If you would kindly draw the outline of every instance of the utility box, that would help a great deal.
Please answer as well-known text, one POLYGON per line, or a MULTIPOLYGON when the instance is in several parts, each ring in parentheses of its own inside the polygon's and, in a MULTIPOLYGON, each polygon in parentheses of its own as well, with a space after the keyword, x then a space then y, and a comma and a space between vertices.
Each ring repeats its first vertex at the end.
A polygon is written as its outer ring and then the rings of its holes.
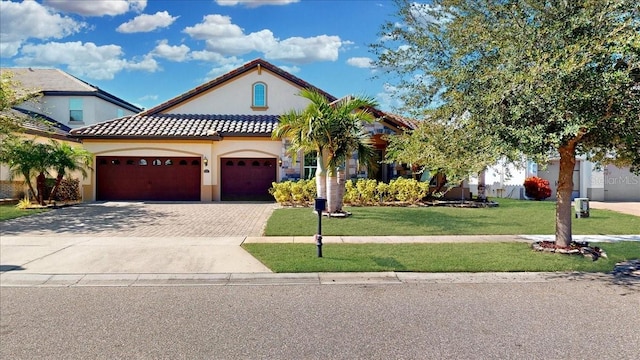
POLYGON ((574 201, 575 213, 575 217, 578 218, 584 218, 589 217, 590 210, 589 209, 589 199, 587 198, 575 198, 574 201))

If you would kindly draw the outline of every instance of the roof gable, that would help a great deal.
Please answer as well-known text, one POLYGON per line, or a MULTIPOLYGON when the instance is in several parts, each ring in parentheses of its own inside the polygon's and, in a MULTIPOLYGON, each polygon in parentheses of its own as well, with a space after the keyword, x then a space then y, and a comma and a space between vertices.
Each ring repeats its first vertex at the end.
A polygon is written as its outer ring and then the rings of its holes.
POLYGON ((162 113, 194 100, 213 89, 236 80, 245 75, 256 70, 259 72, 265 70, 274 75, 300 88, 315 90, 327 97, 331 101, 335 101, 336 97, 281 69, 262 59, 256 59, 244 65, 221 76, 173 98, 159 105, 144 111, 141 115, 149 115, 162 113))

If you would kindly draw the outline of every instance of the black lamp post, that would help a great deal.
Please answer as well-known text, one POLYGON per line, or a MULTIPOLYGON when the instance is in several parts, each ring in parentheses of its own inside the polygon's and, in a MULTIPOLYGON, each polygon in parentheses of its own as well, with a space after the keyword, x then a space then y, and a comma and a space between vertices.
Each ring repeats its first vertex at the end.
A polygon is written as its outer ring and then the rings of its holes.
POLYGON ((322 257, 322 224, 321 226, 323 212, 326 208, 326 199, 322 198, 315 198, 314 208, 318 215, 318 230, 314 237, 316 243, 317 249, 317 257, 322 257))

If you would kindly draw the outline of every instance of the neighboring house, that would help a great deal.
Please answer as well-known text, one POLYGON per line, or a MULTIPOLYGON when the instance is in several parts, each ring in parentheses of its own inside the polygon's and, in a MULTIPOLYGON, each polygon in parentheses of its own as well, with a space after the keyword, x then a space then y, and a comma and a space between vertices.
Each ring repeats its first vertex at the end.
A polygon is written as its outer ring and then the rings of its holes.
MULTIPOLYGON (((311 176, 316 161, 305 161, 305 155, 298 156, 295 162, 286 153, 287 141, 283 139, 272 139, 271 134, 281 115, 292 109, 304 109, 309 101, 299 95, 301 89, 315 89, 334 102, 337 98, 313 86, 301 79, 261 59, 256 59, 232 71, 152 108, 140 113, 72 130, 70 134, 82 140, 84 147, 96 156, 93 174, 84 182, 84 200, 149 200, 172 201, 273 200, 268 190, 273 182, 311 176)), ((380 135, 399 131, 412 125, 402 118, 373 109, 378 121, 369 128, 380 156, 384 156, 386 144, 380 135)), ((392 168, 383 166, 377 175, 383 181, 396 175, 392 168)), ((353 158, 348 164, 347 171, 353 177, 363 174, 353 158)))
POLYGON ((130 115, 142 111, 142 109, 71 75, 63 71, 56 69, 22 68, 3 68, 2 71, 9 71, 13 74, 13 78, 23 90, 39 92, 43 95, 33 101, 29 101, 15 107, 16 109, 26 111, 53 119, 57 122, 72 129, 119 117, 130 115))
MULTIPOLYGON (((572 200, 579 197, 597 201, 610 201, 614 202, 635 201, 640 201, 640 176, 631 173, 629 168, 620 168, 613 165, 607 165, 599 168, 593 163, 578 156, 574 170, 572 200)), ((507 197, 519 199, 525 199, 525 194, 523 184, 526 177, 535 176, 548 180, 552 191, 550 200, 556 200, 559 167, 559 160, 553 158, 545 167, 529 162, 525 169, 507 163, 501 162, 487 170, 485 179, 488 197, 507 197)), ((471 192, 477 192, 477 179, 471 179, 471 192)))
MULTIPOLYGON (((9 112, 11 116, 24 119, 24 136, 42 141, 49 141, 49 139, 79 143, 79 139, 69 137, 69 131, 74 128, 140 112, 142 109, 58 69, 20 68, 0 68, 2 72, 10 72, 18 85, 18 92, 34 92, 42 95, 13 107, 9 112)), ((9 182, 8 171, 6 165, 0 165, 0 198, 14 198, 25 190, 21 180, 15 179, 9 182)))

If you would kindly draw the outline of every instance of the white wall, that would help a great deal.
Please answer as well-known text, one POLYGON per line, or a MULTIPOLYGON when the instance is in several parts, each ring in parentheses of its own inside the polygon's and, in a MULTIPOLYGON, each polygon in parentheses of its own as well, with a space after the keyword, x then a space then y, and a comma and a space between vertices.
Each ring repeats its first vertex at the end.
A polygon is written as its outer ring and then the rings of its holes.
POLYGON ((43 114, 63 124, 73 128, 89 125, 116 118, 118 113, 118 109, 122 109, 124 116, 133 114, 135 113, 117 105, 94 96, 44 96, 35 101, 26 102, 17 107, 43 114), (83 99, 83 122, 69 122, 69 102, 71 98, 83 99))

